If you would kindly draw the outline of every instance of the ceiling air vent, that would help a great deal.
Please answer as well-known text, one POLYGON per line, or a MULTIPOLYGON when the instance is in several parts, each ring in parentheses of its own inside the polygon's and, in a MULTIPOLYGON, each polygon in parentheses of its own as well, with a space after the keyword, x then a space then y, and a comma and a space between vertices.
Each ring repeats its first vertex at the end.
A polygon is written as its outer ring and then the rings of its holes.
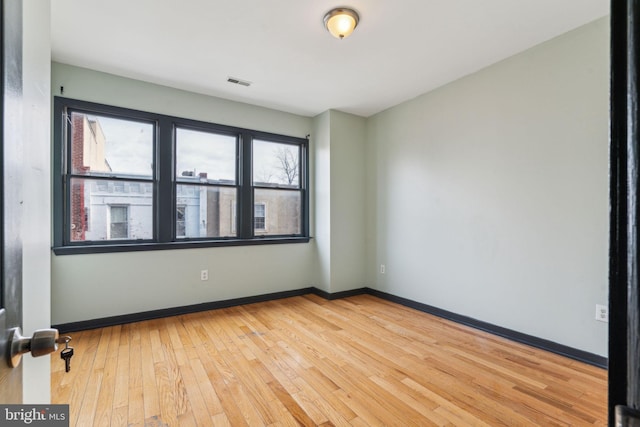
POLYGON ((244 86, 249 87, 251 84, 251 82, 244 80, 239 79, 234 77, 228 77, 227 82, 244 86))

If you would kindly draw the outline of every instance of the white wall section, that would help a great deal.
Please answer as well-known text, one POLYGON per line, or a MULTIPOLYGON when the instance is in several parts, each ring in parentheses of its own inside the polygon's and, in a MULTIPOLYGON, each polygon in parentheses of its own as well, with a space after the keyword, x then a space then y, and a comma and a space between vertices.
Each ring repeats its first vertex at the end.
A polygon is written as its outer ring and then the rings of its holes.
MULTIPOLYGON (((24 160, 23 179, 24 215, 22 222, 23 252, 23 334, 30 337, 35 329, 48 328, 51 324, 50 294, 51 290, 51 266, 49 260, 51 241, 50 204, 51 200, 50 161, 50 68, 51 64, 50 41, 50 27, 51 5, 49 0, 35 2, 23 1, 23 94, 22 117, 24 160)), ((50 357, 33 358, 23 356, 23 402, 34 404, 50 404, 50 357)))

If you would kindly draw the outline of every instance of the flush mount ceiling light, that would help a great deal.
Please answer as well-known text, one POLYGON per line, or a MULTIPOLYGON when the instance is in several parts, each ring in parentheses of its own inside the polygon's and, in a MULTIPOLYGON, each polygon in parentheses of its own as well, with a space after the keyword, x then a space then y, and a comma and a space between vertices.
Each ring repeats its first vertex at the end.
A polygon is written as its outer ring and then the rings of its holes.
POLYGON ((348 37, 354 30, 358 24, 359 20, 359 15, 355 10, 348 8, 341 7, 330 10, 324 17, 324 24, 327 30, 335 37, 341 39, 348 37))

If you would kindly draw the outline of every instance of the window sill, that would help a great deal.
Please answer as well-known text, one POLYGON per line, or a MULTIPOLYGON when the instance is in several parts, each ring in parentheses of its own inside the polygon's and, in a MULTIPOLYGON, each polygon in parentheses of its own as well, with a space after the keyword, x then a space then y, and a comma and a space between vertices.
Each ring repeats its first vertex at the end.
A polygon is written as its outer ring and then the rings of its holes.
POLYGON ((236 239, 232 240, 202 241, 185 241, 162 243, 138 243, 116 244, 104 244, 106 245, 95 244, 71 246, 59 246, 51 248, 55 255, 91 254, 100 253, 109 253, 143 251, 167 250, 186 249, 193 249, 215 247, 244 246, 282 244, 304 243, 308 243, 311 237, 275 237, 273 238, 259 238, 247 240, 236 239))

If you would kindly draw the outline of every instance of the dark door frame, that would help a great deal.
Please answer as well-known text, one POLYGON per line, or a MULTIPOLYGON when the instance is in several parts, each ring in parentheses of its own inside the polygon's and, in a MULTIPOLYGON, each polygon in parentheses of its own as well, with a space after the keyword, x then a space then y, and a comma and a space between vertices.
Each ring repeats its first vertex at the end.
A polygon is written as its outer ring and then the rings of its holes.
POLYGON ((23 166, 22 158, 22 128, 20 106, 23 100, 23 78, 22 59, 23 41, 22 34, 23 0, 0 0, 1 37, 0 88, 1 100, 0 143, 0 264, 0 403, 22 403, 23 396, 22 379, 22 366, 13 369, 7 364, 8 342, 9 330, 22 325, 22 239, 20 223, 23 214, 22 207, 23 200, 21 179, 23 166))
MULTIPOLYGON (((632 411, 640 410, 640 326, 639 271, 640 265, 638 257, 640 206, 637 193, 640 168, 639 111, 638 98, 640 45, 640 0, 611 0, 611 46, 610 177, 610 237, 609 260, 609 306, 610 310, 609 337, 609 426, 616 425, 616 409, 628 408, 632 411)), ((639 425, 635 422, 621 425, 639 425)))

